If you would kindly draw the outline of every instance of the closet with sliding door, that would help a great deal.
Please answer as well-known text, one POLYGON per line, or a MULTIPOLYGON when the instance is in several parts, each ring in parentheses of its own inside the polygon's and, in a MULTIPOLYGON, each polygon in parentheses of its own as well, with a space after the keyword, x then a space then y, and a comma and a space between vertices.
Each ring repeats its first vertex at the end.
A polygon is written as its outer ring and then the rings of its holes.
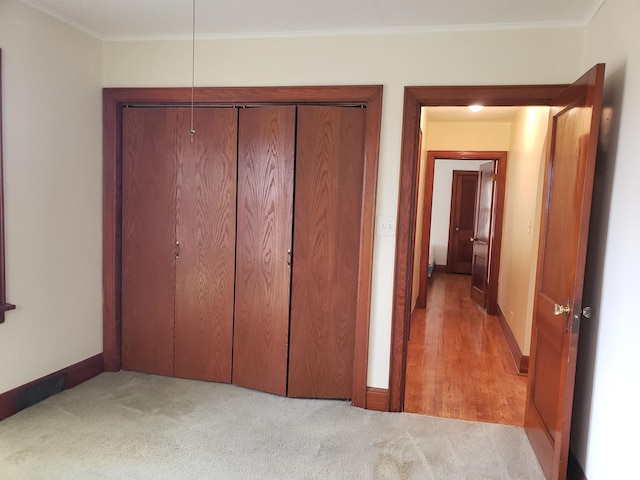
POLYGON ((316 398, 351 398, 352 390, 363 183, 365 112, 361 107, 317 105, 269 105, 234 107, 196 107, 193 112, 194 135, 190 135, 192 109, 177 107, 133 107, 122 109, 122 365, 124 369, 188 378, 226 382, 281 395, 316 398))

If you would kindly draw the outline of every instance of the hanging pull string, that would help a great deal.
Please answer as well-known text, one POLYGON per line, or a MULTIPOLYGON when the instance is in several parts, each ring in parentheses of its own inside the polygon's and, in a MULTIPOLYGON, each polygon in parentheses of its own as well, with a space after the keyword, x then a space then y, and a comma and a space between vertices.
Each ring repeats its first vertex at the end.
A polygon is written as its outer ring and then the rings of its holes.
POLYGON ((192 0, 192 61, 191 84, 191 112, 190 129, 189 133, 191 138, 191 143, 193 143, 196 132, 194 125, 194 101, 195 79, 195 38, 196 16, 196 0, 192 0))

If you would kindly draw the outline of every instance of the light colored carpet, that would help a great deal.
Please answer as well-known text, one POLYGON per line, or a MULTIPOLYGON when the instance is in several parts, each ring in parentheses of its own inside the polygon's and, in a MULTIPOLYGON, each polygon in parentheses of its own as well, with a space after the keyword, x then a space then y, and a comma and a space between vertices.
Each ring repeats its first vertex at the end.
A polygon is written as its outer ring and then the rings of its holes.
POLYGON ((522 428, 403 414, 366 411, 339 401, 289 399, 228 385, 169 378, 129 372, 103 374, 71 390, 63 392, 0 422, 0 480, 181 479, 484 479, 544 479, 543 475, 522 428))

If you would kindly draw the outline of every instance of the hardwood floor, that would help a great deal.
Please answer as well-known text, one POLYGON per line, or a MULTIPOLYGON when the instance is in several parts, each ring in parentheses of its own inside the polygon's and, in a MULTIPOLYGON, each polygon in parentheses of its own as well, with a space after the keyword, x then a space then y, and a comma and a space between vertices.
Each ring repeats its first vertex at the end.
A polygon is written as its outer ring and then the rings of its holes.
POLYGON ((429 281, 427 309, 416 309, 412 317, 408 351, 404 411, 448 418, 453 418, 519 426, 523 426, 527 377, 518 374, 497 318, 487 314, 470 299, 470 276, 435 273, 429 281))

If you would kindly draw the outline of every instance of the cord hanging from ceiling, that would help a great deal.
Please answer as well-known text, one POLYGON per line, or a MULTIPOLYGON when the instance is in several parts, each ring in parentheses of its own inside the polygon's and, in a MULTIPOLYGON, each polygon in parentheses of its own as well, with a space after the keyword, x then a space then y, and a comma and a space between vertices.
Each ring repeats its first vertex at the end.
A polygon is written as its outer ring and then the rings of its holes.
POLYGON ((192 60, 191 83, 191 110, 190 129, 189 133, 191 138, 191 143, 193 143, 194 137, 196 133, 194 122, 194 101, 195 79, 195 39, 196 17, 196 0, 192 0, 192 60))

